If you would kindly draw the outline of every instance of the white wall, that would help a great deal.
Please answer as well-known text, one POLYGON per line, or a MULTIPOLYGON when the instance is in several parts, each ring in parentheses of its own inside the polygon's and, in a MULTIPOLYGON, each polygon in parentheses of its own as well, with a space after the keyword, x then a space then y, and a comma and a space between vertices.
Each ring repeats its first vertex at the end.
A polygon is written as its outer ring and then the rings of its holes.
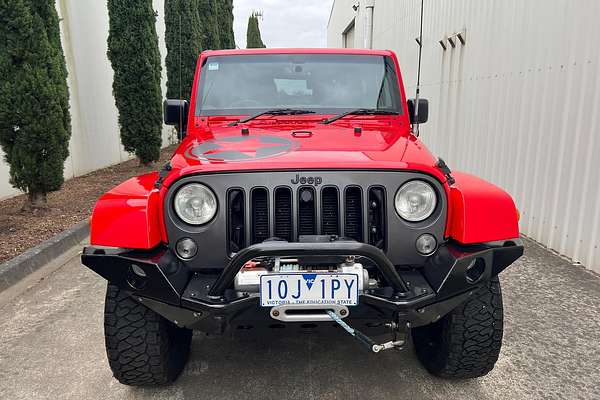
POLYGON ((327 46, 340 48, 345 47, 343 34, 353 21, 355 22, 354 35, 354 47, 359 48, 364 47, 364 9, 360 8, 355 12, 351 6, 358 3, 358 1, 335 0, 333 4, 327 31, 327 46))
POLYGON ((4 160, 4 153, 0 148, 0 200, 4 198, 10 197, 20 193, 10 185, 9 180, 9 166, 4 160))
MULTIPOLYGON (((124 161, 131 157, 124 151, 120 141, 118 123, 118 114, 112 93, 113 70, 107 57, 108 15, 106 1, 88 0, 57 0, 56 5, 61 21, 61 34, 69 75, 68 80, 72 122, 72 135, 69 146, 70 155, 65 164, 65 178, 83 175, 92 171, 124 161)), ((154 7, 158 12, 157 29, 163 66, 163 96, 166 92, 166 70, 164 64, 166 49, 164 41, 164 19, 163 0, 154 0, 154 7)), ((2 160, 0 164, 0 199, 19 193, 8 182, 8 165, 2 160)), ((163 126, 163 144, 168 145, 170 128, 163 126)))
MULTIPOLYGON (((475 173, 503 187, 513 195, 522 213, 521 228, 524 234, 600 273, 600 169, 597 162, 600 151, 600 49, 595 40, 600 37, 600 25, 596 22, 600 11, 600 2, 593 0, 455 0, 449 1, 425 0, 423 43, 422 96, 430 100, 430 120, 421 129, 422 140, 453 168, 475 173), (466 45, 443 51, 438 41, 461 30, 466 30, 466 45)), ((413 95, 416 78, 420 0, 375 0, 373 47, 396 50, 402 68, 408 95, 413 95)), ((328 44, 332 47, 341 46, 341 32, 355 12, 350 7, 359 1, 336 0, 328 29, 328 44)), ((357 34, 364 31, 357 25, 357 34)))

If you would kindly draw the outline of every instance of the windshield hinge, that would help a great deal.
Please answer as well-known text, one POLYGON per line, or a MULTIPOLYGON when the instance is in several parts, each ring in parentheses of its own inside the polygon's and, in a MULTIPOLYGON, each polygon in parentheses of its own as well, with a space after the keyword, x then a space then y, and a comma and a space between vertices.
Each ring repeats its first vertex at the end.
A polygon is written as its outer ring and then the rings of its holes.
POLYGON ((438 161, 436 165, 439 170, 443 173, 447 180, 448 184, 448 185, 452 186, 455 182, 455 179, 452 177, 450 169, 442 158, 438 158, 438 161))

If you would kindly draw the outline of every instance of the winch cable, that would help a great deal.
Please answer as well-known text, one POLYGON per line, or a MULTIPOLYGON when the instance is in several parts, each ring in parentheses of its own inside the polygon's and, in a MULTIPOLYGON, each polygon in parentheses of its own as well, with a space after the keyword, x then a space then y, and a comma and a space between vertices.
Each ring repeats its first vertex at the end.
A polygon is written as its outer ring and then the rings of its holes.
POLYGON ((327 314, 338 324, 347 332, 352 336, 359 341, 360 344, 364 346, 370 351, 375 353, 392 348, 396 348, 400 347, 405 344, 403 340, 396 341, 391 341, 381 344, 377 344, 369 337, 363 333, 353 328, 345 322, 334 312, 330 310, 326 310, 327 314))

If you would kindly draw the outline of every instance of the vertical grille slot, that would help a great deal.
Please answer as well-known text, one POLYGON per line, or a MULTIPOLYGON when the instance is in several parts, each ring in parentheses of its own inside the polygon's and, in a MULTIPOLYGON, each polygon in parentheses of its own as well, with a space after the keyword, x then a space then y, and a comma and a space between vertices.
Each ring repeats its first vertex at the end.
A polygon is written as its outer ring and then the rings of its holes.
POLYGON ((347 187, 345 194, 345 236, 354 240, 362 242, 363 240, 362 203, 362 195, 360 187, 347 187))
POLYGON ((233 189, 228 192, 228 212, 227 229, 229 252, 231 253, 235 253, 245 247, 245 219, 244 192, 240 189, 233 189))
POLYGON ((385 202, 385 192, 383 188, 379 187, 374 187, 369 189, 368 200, 368 222, 369 244, 384 250, 386 245, 385 241, 386 217, 385 211, 386 207, 385 202))
POLYGON ((251 194, 251 207, 252 225, 251 223, 252 231, 252 243, 260 243, 269 238, 269 218, 268 191, 264 188, 254 188, 251 194))
POLYGON ((316 235, 316 221, 315 198, 315 190, 310 187, 301 187, 298 192, 298 235, 316 235))
POLYGON ((274 200, 275 208, 275 221, 274 236, 292 242, 292 196, 291 189, 287 188, 279 188, 275 190, 274 200))
POLYGON ((340 235, 339 222, 339 207, 338 190, 334 187, 325 187, 322 192, 321 204, 322 204, 321 214, 322 226, 322 234, 329 235, 340 235))

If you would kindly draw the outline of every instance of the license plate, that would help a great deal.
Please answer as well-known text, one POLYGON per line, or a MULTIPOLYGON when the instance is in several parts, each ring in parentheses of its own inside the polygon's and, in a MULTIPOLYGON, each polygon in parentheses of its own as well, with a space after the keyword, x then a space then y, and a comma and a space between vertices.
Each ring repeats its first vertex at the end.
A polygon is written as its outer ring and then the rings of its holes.
POLYGON ((260 277, 260 288, 261 306, 269 307, 287 304, 308 305, 326 305, 330 304, 337 305, 353 306, 358 304, 358 275, 350 274, 287 273, 289 274, 265 274, 260 277))

